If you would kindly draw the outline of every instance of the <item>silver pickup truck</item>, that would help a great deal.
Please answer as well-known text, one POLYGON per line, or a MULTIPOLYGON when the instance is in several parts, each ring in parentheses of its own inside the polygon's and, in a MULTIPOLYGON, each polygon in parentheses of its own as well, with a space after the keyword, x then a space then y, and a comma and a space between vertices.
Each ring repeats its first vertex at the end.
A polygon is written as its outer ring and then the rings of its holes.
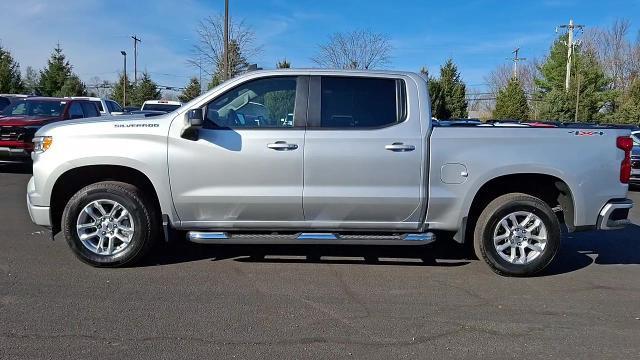
POLYGON ((36 133, 32 178, 28 185, 27 205, 33 222, 62 232, 77 258, 93 266, 110 267, 129 265, 144 257, 156 241, 184 236, 195 243, 235 244, 308 243, 312 244, 419 245, 432 243, 436 236, 472 243, 477 256, 500 275, 527 276, 543 270, 558 252, 562 232, 590 229, 617 229, 628 223, 627 216, 633 202, 627 199, 632 141, 627 130, 608 128, 549 128, 477 126, 471 127, 437 127, 432 122, 427 80, 418 74, 392 71, 376 72, 310 70, 255 71, 226 82, 171 113, 151 119, 94 119, 62 122, 46 126, 36 133))

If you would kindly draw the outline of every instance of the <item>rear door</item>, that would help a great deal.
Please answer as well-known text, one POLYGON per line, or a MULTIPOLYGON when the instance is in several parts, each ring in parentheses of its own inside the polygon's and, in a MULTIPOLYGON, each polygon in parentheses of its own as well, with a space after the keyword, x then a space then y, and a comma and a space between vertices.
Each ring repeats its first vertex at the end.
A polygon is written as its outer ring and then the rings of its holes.
POLYGON ((305 138, 303 207, 306 221, 311 222, 317 227, 352 229, 356 228, 373 229, 417 229, 424 181, 422 170, 424 138, 421 134, 420 117, 417 100, 409 106, 407 99, 407 83, 405 79, 389 77, 372 78, 368 77, 337 77, 326 76, 311 78, 308 126, 305 138))

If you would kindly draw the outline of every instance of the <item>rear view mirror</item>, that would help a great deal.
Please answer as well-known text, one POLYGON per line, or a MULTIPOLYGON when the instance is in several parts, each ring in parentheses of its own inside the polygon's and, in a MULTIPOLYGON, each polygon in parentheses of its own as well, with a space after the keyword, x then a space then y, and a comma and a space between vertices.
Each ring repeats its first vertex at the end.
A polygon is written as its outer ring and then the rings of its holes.
POLYGON ((196 108, 198 109, 192 109, 188 111, 187 118, 189 125, 193 128, 198 128, 202 127, 204 120, 203 112, 201 108, 196 108))

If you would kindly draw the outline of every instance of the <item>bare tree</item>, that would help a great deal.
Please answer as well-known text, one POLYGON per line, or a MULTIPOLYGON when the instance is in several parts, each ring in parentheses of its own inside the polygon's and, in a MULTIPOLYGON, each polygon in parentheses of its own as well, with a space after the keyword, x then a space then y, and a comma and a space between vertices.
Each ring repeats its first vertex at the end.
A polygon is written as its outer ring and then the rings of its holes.
MULTIPOLYGON (((493 95, 497 95, 500 90, 506 87, 513 74, 512 66, 506 64, 502 64, 492 71, 485 77, 485 81, 488 85, 490 90, 493 95)), ((534 59, 533 61, 520 65, 518 69, 518 77, 526 93, 531 94, 535 89, 535 85, 534 80, 538 73, 537 66, 538 61, 534 59)))
MULTIPOLYGON (((470 93, 470 103, 474 110, 491 113, 495 107, 495 101, 499 91, 505 88, 513 76, 513 66, 509 64, 501 64, 484 77, 485 82, 487 85, 487 90, 470 93)), ((535 79, 540 76, 539 69, 540 59, 534 59, 519 65, 518 70, 518 78, 529 100, 532 113, 532 118, 536 118, 537 110, 537 104, 533 96, 536 91, 535 79)))
POLYGON ((344 69, 372 69, 383 68, 390 63, 392 47, 389 39, 386 35, 366 30, 356 30, 345 33, 335 33, 330 36, 327 43, 319 45, 319 53, 311 59, 318 65, 322 67, 344 69))
POLYGON ((618 19, 608 28, 593 28, 586 32, 583 38, 583 46, 585 50, 592 52, 596 55, 605 72, 612 80, 611 88, 623 90, 628 87, 640 69, 640 62, 636 61, 636 57, 634 53, 640 53, 639 44, 632 44, 629 38, 629 32, 632 24, 627 20, 623 19, 618 19))
MULTIPOLYGON (((206 75, 210 78, 215 78, 222 74, 224 65, 224 18, 221 14, 202 19, 196 29, 197 37, 197 42, 193 47, 193 56, 187 61, 189 65, 201 70, 206 75)), ((261 47, 255 44, 255 34, 251 28, 242 20, 237 22, 230 18, 229 25, 229 30, 230 48, 229 52, 230 62, 230 71, 231 76, 235 76, 245 70, 248 65, 247 59, 249 59, 256 55, 261 51, 261 47)))

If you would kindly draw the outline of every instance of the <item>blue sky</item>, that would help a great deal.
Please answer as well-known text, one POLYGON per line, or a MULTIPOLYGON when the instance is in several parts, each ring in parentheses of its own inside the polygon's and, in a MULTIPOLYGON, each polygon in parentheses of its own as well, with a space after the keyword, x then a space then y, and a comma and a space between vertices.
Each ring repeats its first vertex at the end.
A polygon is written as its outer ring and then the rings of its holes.
MULTIPOLYGON (((575 0, 503 1, 407 1, 285 0, 230 0, 232 17, 245 20, 254 30, 262 52, 252 60, 265 68, 273 68, 279 59, 286 58, 296 67, 314 67, 311 57, 317 52, 317 44, 324 42, 330 33, 364 28, 383 33, 390 38, 394 48, 391 68, 416 71, 425 66, 433 72, 450 56, 458 64, 464 80, 473 88, 482 88, 486 74, 500 64, 506 63, 514 47, 521 47, 521 57, 542 58, 555 36, 555 27, 573 18, 579 23, 592 27, 610 25, 617 17, 631 20, 634 39, 640 28, 640 0, 579 1, 575 0)), ((18 2, 3 0, 0 4, 0 40, 5 47, 11 50, 24 69, 28 65, 39 68, 45 65, 52 48, 59 42, 80 76, 88 83, 94 76, 113 81, 122 66, 121 49, 133 54, 131 35, 135 33, 143 39, 139 54, 139 69, 146 69, 159 84, 182 87, 198 71, 185 64, 195 40, 195 26, 200 19, 223 11, 224 1, 172 0, 137 1, 61 0, 22 0, 18 2)))

